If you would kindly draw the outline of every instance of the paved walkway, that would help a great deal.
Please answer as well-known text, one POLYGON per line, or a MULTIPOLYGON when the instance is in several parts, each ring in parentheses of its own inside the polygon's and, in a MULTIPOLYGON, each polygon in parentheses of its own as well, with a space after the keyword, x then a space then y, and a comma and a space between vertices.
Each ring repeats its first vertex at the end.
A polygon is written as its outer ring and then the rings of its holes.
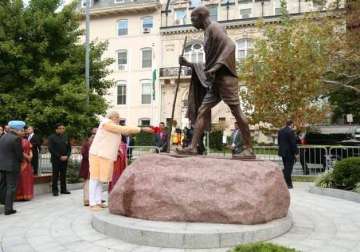
MULTIPOLYGON (((58 197, 53 197, 49 195, 40 196, 31 202, 17 203, 16 208, 20 213, 10 216, 0 215, 0 237, 1 243, 0 252, 8 252, 49 251, 53 252, 68 251, 102 252, 106 251, 127 252, 224 252, 228 249, 212 249, 196 250, 166 249, 137 246, 109 238, 95 231, 91 226, 90 222, 92 212, 81 205, 82 191, 73 191, 71 195, 62 195, 58 197)), ((273 240, 272 242, 296 248, 301 251, 323 252, 360 252, 360 204, 328 197, 311 194, 306 191, 307 184, 296 184, 295 189, 291 191, 292 200, 291 209, 295 223, 290 232, 273 240)))

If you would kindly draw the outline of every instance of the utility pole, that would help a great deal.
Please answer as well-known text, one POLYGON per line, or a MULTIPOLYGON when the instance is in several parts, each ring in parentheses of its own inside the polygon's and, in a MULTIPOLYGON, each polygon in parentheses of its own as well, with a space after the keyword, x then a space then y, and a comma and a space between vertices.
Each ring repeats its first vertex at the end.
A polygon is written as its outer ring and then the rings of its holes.
POLYGON ((86 6, 85 10, 86 20, 86 30, 85 49, 85 83, 88 94, 87 97, 87 105, 89 105, 89 100, 90 80, 90 1, 92 0, 86 0, 86 6))

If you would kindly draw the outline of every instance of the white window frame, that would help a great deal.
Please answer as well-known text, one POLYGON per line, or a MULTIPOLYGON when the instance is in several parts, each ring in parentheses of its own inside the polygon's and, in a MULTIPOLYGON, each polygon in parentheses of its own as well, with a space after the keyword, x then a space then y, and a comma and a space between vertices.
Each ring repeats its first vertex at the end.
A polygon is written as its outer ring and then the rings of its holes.
POLYGON ((146 47, 141 49, 140 48, 141 54, 141 60, 140 65, 141 63, 141 69, 151 69, 153 65, 153 49, 150 47, 146 47), (150 66, 145 66, 145 68, 143 63, 144 57, 144 51, 146 51, 149 50, 151 51, 151 55, 150 60, 151 58, 151 62, 150 66))
MULTIPOLYGON (((213 21, 218 21, 219 19, 219 6, 216 4, 212 4, 207 6, 208 10, 210 8, 216 7, 216 20, 214 20, 210 19, 213 21)), ((210 17, 211 19, 211 14, 210 17)), ((210 13, 210 10, 209 11, 210 13)))
POLYGON ((253 15, 253 10, 250 6, 249 8, 240 8, 240 18, 242 19, 251 18, 253 15), (248 17, 243 17, 243 15, 241 15, 241 11, 243 10, 250 10, 250 13, 248 17))
POLYGON ((247 57, 249 53, 249 49, 253 49, 253 45, 254 41, 252 38, 241 38, 237 40, 236 41, 236 60, 241 62, 247 57), (245 57, 241 58, 240 59, 239 53, 239 49, 240 51, 239 45, 240 41, 245 41, 245 47, 241 48, 242 49, 245 51, 245 57), (250 47, 249 45, 250 43, 250 47))
POLYGON ((118 19, 116 23, 117 35, 118 37, 125 36, 127 36, 129 33, 129 20, 127 19, 119 19, 119 21, 118 19), (121 21, 126 21, 127 23, 127 28, 126 32, 127 30, 126 34, 119 34, 119 25, 121 21))
POLYGON ((152 16, 145 16, 141 18, 142 20, 141 25, 142 33, 146 34, 147 33, 151 33, 152 30, 154 26, 154 17, 152 16), (152 22, 152 26, 151 28, 145 27, 144 26, 144 20, 148 18, 151 18, 152 22))
POLYGON ((128 71, 129 59, 129 51, 126 49, 120 49, 116 51, 116 58, 117 70, 120 71, 128 71), (126 64, 121 64, 120 66, 119 61, 119 53, 122 52, 126 52, 126 64))
POLYGON ((153 94, 151 93, 153 93, 152 86, 152 80, 150 79, 144 79, 140 81, 141 89, 141 104, 144 105, 148 105, 152 104, 152 98, 153 94), (150 93, 148 94, 144 94, 144 85, 148 85, 150 89, 150 93), (148 103, 144 103, 144 97, 145 95, 150 97, 150 101, 148 103))
POLYGON ((186 8, 178 8, 180 9, 175 9, 174 12, 174 19, 175 25, 185 25, 187 23, 188 13, 186 8), (182 19, 177 19, 176 13, 178 13, 176 12, 181 10, 184 10, 185 14, 185 17, 182 19))
POLYGON ((143 126, 142 121, 146 121, 144 120, 149 121, 149 127, 151 124, 151 118, 143 117, 145 118, 139 118, 138 120, 138 124, 139 126, 143 126))
POLYGON ((127 104, 127 95, 128 97, 127 92, 128 94, 127 82, 123 80, 121 80, 116 82, 116 105, 118 106, 122 106, 127 104), (119 105, 119 91, 118 93, 119 89, 119 86, 125 86, 125 103, 120 103, 119 105))
MULTIPOLYGON (((81 0, 81 8, 86 8, 86 1, 88 0, 81 0)), ((92 4, 92 0, 89 0, 90 4, 90 8, 91 8, 93 3, 92 4)))

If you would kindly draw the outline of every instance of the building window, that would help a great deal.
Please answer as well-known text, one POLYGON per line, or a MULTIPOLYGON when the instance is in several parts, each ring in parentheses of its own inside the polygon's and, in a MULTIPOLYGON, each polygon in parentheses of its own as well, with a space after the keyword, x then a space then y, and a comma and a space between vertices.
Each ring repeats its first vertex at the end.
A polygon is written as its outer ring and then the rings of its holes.
POLYGON ((251 16, 252 10, 251 8, 247 8, 245 9, 240 9, 240 18, 244 19, 246 18, 250 18, 251 16))
POLYGON ((281 8, 275 8, 275 15, 281 15, 281 8))
POLYGON ((124 126, 126 125, 126 119, 122 118, 121 117, 119 124, 119 125, 124 126))
POLYGON ((146 126, 144 127, 149 126, 150 126, 151 120, 148 118, 143 118, 139 119, 139 124, 138 122, 139 126, 146 126))
MULTIPOLYGON (((81 0, 81 6, 82 8, 86 8, 86 6, 87 0, 81 0)), ((89 4, 90 2, 89 7, 92 7, 92 0, 89 0, 89 4)))
POLYGON ((151 80, 144 80, 141 82, 142 92, 141 103, 144 104, 151 104, 152 92, 152 84, 151 80))
POLYGON ((117 53, 118 69, 122 71, 127 70, 127 66, 128 62, 127 59, 128 54, 127 56, 127 50, 123 49, 125 50, 119 50, 117 53))
POLYGON ((124 81, 119 81, 117 84, 117 104, 120 105, 125 105, 126 103, 126 82, 124 81))
POLYGON ((201 1, 203 0, 190 0, 191 6, 192 7, 197 7, 201 5, 201 1))
POLYGON ((118 24, 118 36, 127 35, 128 33, 128 20, 119 20, 117 24, 118 24))
POLYGON ((274 8, 275 6, 274 10, 274 14, 277 15, 281 15, 281 1, 279 0, 275 0, 274 3, 274 8))
POLYGON ((142 52, 142 68, 151 68, 152 66, 152 48, 145 48, 141 50, 142 52))
POLYGON ((182 25, 186 24, 187 15, 186 14, 186 9, 178 9, 176 10, 175 11, 175 24, 178 25, 182 25))
POLYGON ((247 39, 241 39, 236 42, 237 50, 237 60, 241 62, 252 52, 253 48, 253 43, 252 39, 245 38, 247 39))
POLYGON ((150 33, 153 27, 153 17, 144 17, 142 20, 142 25, 143 33, 150 33))
POLYGON ((187 59, 188 60, 193 63, 203 63, 205 60, 205 55, 203 45, 200 43, 195 43, 185 48, 185 52, 184 55, 187 59))
POLYGON ((251 3, 254 1, 252 0, 238 0, 238 3, 241 4, 246 4, 251 3))
POLYGON ((212 6, 207 6, 208 9, 210 14, 210 19, 213 21, 217 21, 218 19, 218 6, 216 5, 210 5, 212 6))

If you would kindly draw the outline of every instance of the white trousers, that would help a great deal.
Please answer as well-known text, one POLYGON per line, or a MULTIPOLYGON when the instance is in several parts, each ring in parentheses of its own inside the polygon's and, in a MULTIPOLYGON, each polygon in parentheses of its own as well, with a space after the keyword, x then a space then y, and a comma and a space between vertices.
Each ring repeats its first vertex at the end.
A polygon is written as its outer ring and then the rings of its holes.
POLYGON ((102 203, 102 183, 98 180, 90 179, 89 184, 89 204, 90 206, 94 206, 102 203))

